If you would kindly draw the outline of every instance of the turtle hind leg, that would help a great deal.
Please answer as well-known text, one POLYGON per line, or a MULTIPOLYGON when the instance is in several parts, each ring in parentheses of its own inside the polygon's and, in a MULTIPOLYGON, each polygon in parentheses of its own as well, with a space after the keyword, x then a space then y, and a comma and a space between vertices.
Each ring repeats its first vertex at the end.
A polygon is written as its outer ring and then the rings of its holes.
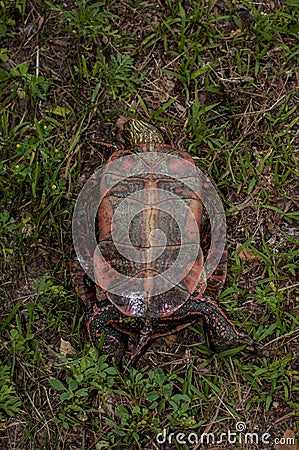
POLYGON ((255 350, 255 344, 252 338, 243 332, 237 330, 235 326, 227 317, 220 307, 215 301, 208 297, 203 296, 203 300, 196 301, 198 308, 202 315, 203 324, 204 328, 207 333, 210 346, 214 351, 219 352, 240 346, 245 345, 248 350, 255 350))
POLYGON ((227 317, 216 301, 204 294, 201 299, 195 296, 188 301, 175 315, 179 314, 185 322, 195 322, 198 317, 202 321, 204 329, 207 334, 210 346, 214 351, 219 352, 246 344, 246 349, 255 351, 257 348, 257 344, 246 334, 237 330, 235 326, 227 317))
POLYGON ((121 316, 117 309, 108 301, 98 304, 94 304, 90 311, 87 314, 86 326, 89 338, 94 347, 98 347, 103 343, 102 348, 102 352, 110 357, 113 357, 118 365, 121 363, 124 352, 126 350, 128 342, 128 335, 120 331, 113 326, 117 324, 121 316))

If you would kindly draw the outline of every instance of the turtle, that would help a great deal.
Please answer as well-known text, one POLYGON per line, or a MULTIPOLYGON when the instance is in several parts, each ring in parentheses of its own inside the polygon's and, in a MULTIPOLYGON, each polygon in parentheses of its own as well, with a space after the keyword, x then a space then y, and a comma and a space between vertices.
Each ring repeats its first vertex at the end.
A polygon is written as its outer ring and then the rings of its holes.
MULTIPOLYGON (((84 233, 77 241, 71 260, 71 277, 76 290, 86 309, 86 327, 88 336, 93 346, 102 346, 102 351, 120 363, 127 348, 130 334, 135 338, 135 347, 129 358, 128 365, 136 361, 155 338, 172 334, 199 321, 201 322, 211 349, 218 352, 244 345, 255 350, 255 341, 242 331, 238 331, 219 304, 219 297, 226 279, 227 265, 227 249, 217 237, 217 230, 225 225, 225 215, 220 214, 213 226, 209 216, 209 205, 214 203, 216 184, 205 175, 194 188, 190 184, 189 169, 196 182, 198 174, 194 159, 182 148, 181 141, 175 142, 166 139, 163 132, 153 125, 139 119, 129 119, 124 125, 122 136, 124 142, 99 142, 99 147, 111 154, 106 167, 114 166, 114 170, 103 168, 98 179, 99 190, 95 193, 104 192, 97 209, 94 227, 96 243, 91 256, 92 266, 88 273, 82 260, 84 233), (206 262, 212 260, 213 270, 207 273, 206 262), (173 272, 168 272, 180 256, 184 254, 173 272), (182 244, 182 235, 188 236, 189 241, 182 244), (192 240, 197 229, 199 240, 192 240), (125 220, 126 215, 131 216, 129 225, 125 220), (148 167, 147 172, 139 168, 143 165, 148 167), (111 178, 115 179, 111 185, 106 181, 111 178), (205 205, 202 200, 204 196, 209 200, 205 205), (177 225, 176 220, 181 221, 181 228, 177 225), (119 212, 117 220, 111 220, 119 212), (127 285, 124 279, 131 283, 127 285)), ((80 213, 75 220, 75 228, 80 230, 80 213)), ((83 203, 89 201, 86 194, 83 203)))

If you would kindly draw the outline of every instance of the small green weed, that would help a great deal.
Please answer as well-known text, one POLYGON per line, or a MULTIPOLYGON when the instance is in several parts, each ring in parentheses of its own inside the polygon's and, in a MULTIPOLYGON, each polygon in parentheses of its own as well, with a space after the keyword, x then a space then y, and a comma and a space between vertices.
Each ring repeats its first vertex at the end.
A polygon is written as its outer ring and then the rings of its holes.
POLYGON ((11 379, 11 368, 8 366, 1 363, 0 366, 0 417, 1 421, 4 413, 9 416, 14 416, 20 413, 21 401, 16 391, 16 389, 11 379))
POLYGON ((119 18, 116 14, 113 14, 105 8, 105 2, 92 2, 89 0, 75 0, 75 7, 67 9, 63 5, 59 5, 46 1, 46 4, 51 7, 55 11, 59 11, 61 14, 61 19, 67 23, 67 31, 72 34, 76 34, 76 37, 83 38, 88 41, 90 39, 97 43, 99 36, 103 36, 105 40, 107 39, 114 40, 120 37, 119 33, 113 27, 111 23, 115 18, 115 20, 119 18))
POLYGON ((181 394, 174 392, 174 384, 178 380, 175 374, 166 374, 160 369, 137 371, 131 368, 126 375, 122 374, 114 367, 108 367, 106 356, 99 356, 97 350, 91 348, 87 354, 79 359, 71 361, 64 360, 68 365, 70 374, 66 378, 64 383, 57 379, 50 379, 49 383, 59 394, 59 398, 62 403, 53 421, 57 423, 61 423, 67 428, 77 422, 91 420, 98 429, 98 438, 102 444, 114 446, 123 441, 128 445, 134 442, 141 448, 140 443, 143 435, 147 433, 158 433, 161 425, 159 416, 162 412, 168 416, 169 428, 193 426, 197 421, 190 422, 189 411, 191 400, 188 394, 181 394), (114 431, 103 434, 100 430, 101 416, 96 408, 89 406, 92 397, 100 399, 100 410, 105 414, 104 423, 114 431))

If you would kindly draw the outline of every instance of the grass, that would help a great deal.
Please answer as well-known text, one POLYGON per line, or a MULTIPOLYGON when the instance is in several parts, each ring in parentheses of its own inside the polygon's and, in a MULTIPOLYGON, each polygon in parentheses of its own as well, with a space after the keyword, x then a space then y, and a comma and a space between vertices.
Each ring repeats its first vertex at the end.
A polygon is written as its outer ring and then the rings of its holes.
MULTIPOLYGON (((298 4, 293 0, 284 3, 232 2, 114 2, 70 1, 58 2, 19 0, 3 0, 0 22, 0 78, 1 200, 0 217, 2 273, 1 277, 0 428, 3 448, 11 449, 202 448, 196 437, 212 432, 217 440, 222 432, 236 432, 236 423, 245 422, 247 432, 271 433, 268 448, 274 448, 274 438, 282 438, 286 429, 298 431, 298 316, 296 289, 298 285, 298 233, 297 229, 298 175, 298 4), (234 349, 215 356, 207 347, 199 324, 178 335, 176 339, 161 340, 149 348, 136 368, 117 370, 98 350, 91 348, 84 335, 81 305, 71 285, 68 265, 71 242, 72 211, 77 195, 87 178, 107 157, 98 150, 97 141, 113 139, 120 126, 119 117, 140 117, 159 125, 173 138, 185 131, 188 139, 188 150, 217 183, 225 205, 228 227, 229 265, 226 285, 220 299, 234 323, 266 346, 260 355, 234 349), (180 432, 189 437, 184 444, 177 441, 180 432)), ((230 449, 261 449, 261 443, 239 441, 230 442, 230 449)), ((227 442, 215 442, 212 448, 227 448, 227 442)))

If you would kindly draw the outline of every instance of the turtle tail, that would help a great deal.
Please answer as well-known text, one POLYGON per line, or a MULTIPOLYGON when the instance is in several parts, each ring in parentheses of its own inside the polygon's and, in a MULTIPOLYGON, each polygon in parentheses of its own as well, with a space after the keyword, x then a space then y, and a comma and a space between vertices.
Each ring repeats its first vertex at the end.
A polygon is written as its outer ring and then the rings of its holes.
POLYGON ((146 320, 143 326, 140 330, 140 332, 138 340, 135 348, 127 364, 127 366, 129 366, 139 358, 142 352, 147 346, 150 342, 152 338, 153 334, 153 326, 150 320, 146 320))

